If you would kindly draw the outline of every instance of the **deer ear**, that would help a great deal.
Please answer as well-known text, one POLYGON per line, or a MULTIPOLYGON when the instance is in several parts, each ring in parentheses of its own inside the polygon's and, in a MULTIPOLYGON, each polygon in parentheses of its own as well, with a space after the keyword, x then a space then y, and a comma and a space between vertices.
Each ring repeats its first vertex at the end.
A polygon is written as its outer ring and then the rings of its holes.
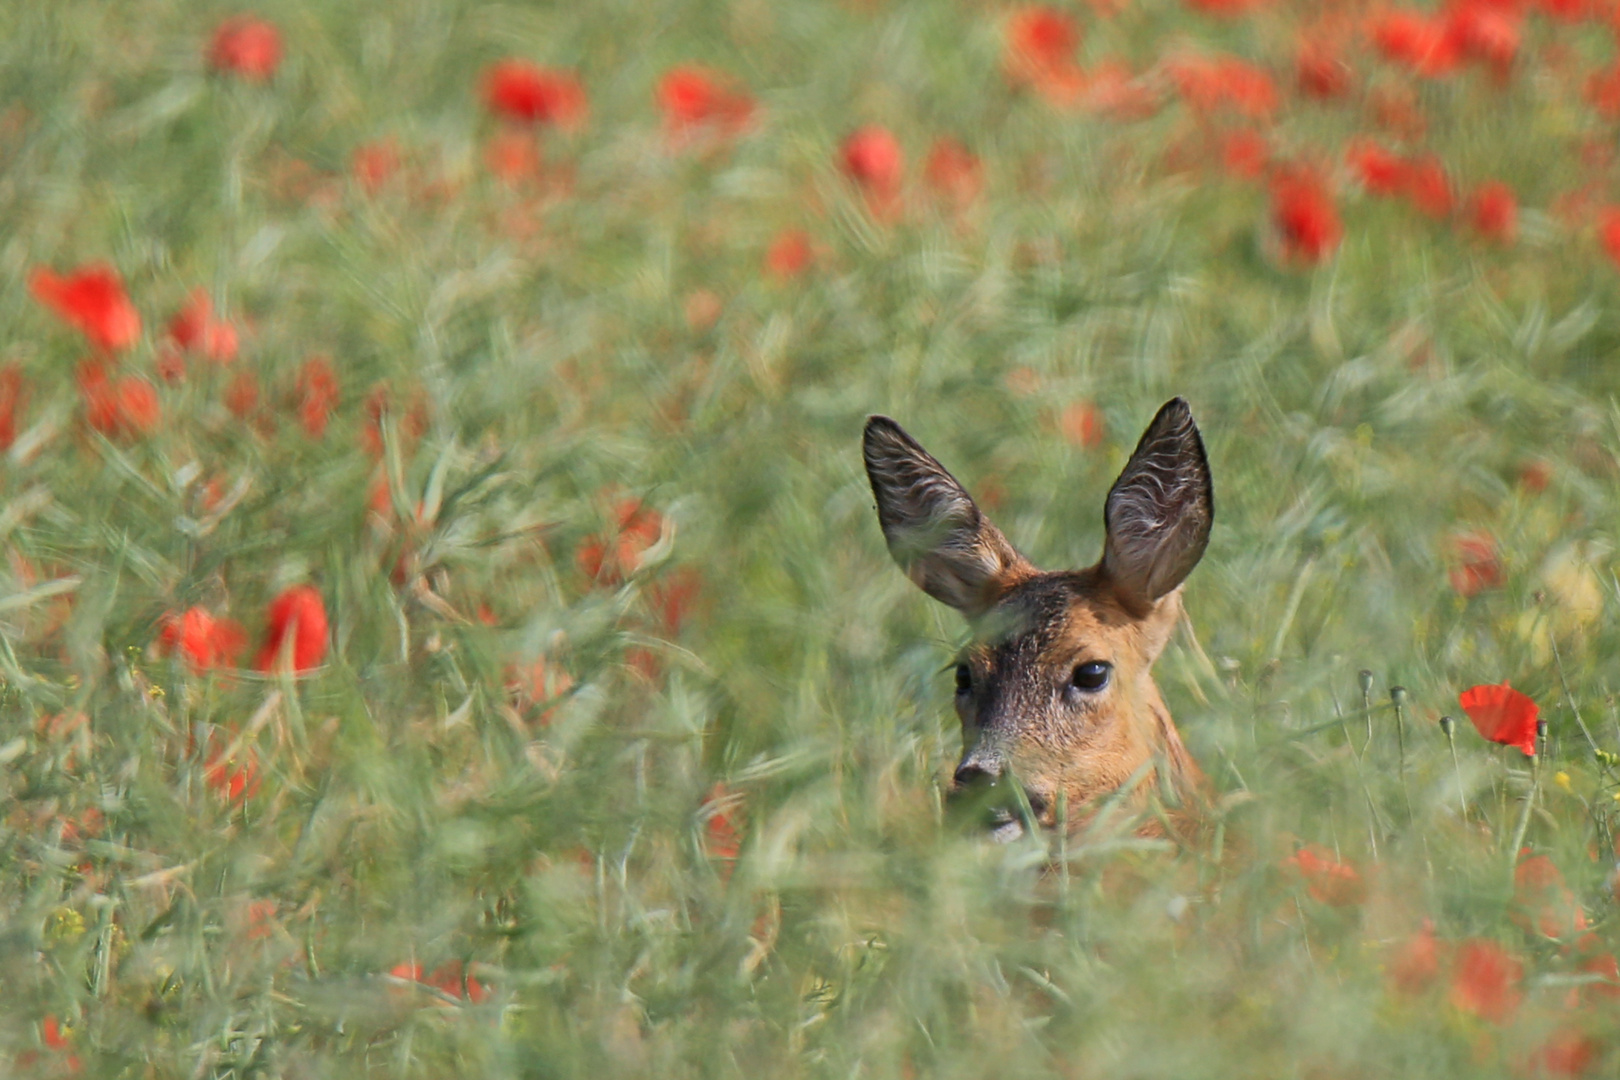
POLYGON ((863 448, 866 469, 876 501, 881 527, 893 558, 919 587, 936 599, 974 618, 989 610, 1009 588, 1036 572, 984 515, 957 480, 891 418, 872 415, 865 425, 863 448))
POLYGON ((1212 483, 1202 439, 1186 402, 1178 397, 1161 406, 1108 495, 1105 507, 1106 540, 1102 568, 1128 607, 1145 608, 1180 585, 1199 561, 1208 542, 1214 509, 1212 483))

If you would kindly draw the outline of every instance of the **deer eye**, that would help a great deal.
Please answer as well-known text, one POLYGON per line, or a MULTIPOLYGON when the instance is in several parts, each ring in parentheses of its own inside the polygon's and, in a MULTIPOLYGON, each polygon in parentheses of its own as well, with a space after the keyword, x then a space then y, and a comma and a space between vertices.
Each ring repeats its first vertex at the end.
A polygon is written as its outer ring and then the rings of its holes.
POLYGON ((1112 667, 1109 663, 1098 661, 1091 661, 1077 665, 1071 676, 1071 686, 1078 690, 1086 692, 1095 692, 1104 688, 1108 683, 1112 667))
POLYGON ((965 663, 959 663, 955 669, 956 694, 960 696, 970 694, 973 686, 972 673, 970 667, 965 663))

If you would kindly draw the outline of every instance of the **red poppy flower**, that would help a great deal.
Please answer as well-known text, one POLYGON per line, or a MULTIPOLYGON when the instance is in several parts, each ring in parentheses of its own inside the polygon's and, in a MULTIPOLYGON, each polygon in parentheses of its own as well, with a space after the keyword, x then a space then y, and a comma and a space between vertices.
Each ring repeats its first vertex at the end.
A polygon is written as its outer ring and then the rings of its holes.
POLYGON ((1489 65, 1504 76, 1517 54, 1522 35, 1522 14, 1512 6, 1487 0, 1465 0, 1452 5, 1446 14, 1446 29, 1461 54, 1489 65))
POLYGON ((1342 239, 1343 229, 1335 204, 1324 180, 1313 170, 1296 166, 1278 169, 1272 180, 1272 218, 1281 238, 1285 258, 1311 264, 1319 263, 1333 254, 1342 239))
POLYGON ((1255 118, 1268 118, 1277 109, 1279 96, 1271 75, 1261 68, 1240 60, 1227 59, 1220 62, 1218 70, 1222 96, 1240 114, 1255 118))
POLYGON ((1538 493, 1546 490, 1552 478, 1551 466, 1544 460, 1533 459, 1521 464, 1518 476, 1518 482, 1527 492, 1538 493))
POLYGON ((1096 95, 1100 88, 1098 82, 1076 64, 1044 73, 1033 85, 1034 90, 1047 102, 1057 108, 1070 109, 1081 107, 1095 107, 1096 95))
MULTIPOLYGON (((359 439, 361 447, 371 457, 380 458, 384 451, 383 420, 394 408, 389 387, 386 383, 379 383, 368 393, 363 406, 364 422, 361 428, 359 439)), ((420 394, 415 394, 409 409, 399 416, 397 430, 407 448, 425 433, 430 421, 427 404, 420 394)))
POLYGON ((488 993, 479 981, 469 973, 464 973, 463 966, 459 961, 452 961, 436 969, 422 981, 453 996, 464 999, 471 1003, 476 1004, 484 1000, 488 993))
POLYGON ((1263 175, 1269 159, 1269 148, 1264 136, 1249 128, 1222 134, 1220 147, 1222 166, 1227 174, 1241 180, 1254 180, 1263 175))
POLYGON ((1569 23, 1577 22, 1594 13, 1594 0, 1537 0, 1535 6, 1545 14, 1558 21, 1569 23))
POLYGON ((1582 989, 1582 996, 1609 999, 1620 997, 1620 964, 1613 953, 1605 953, 1584 960, 1579 966, 1579 970, 1585 974, 1599 976, 1603 981, 1586 984, 1582 989))
POLYGON ((401 963, 390 969, 389 975, 395 978, 413 982, 422 982, 423 968, 417 963, 401 963))
MULTIPOLYGON (((710 857, 730 863, 736 859, 740 851, 741 833, 734 815, 740 804, 740 796, 730 793, 724 784, 716 783, 707 796, 700 811, 704 818, 705 828, 706 851, 710 857)), ((723 872, 729 877, 729 867, 723 872)))
POLYGON ((1409 163, 1406 187, 1407 197, 1420 212, 1433 219, 1442 219, 1450 215, 1455 205, 1455 197, 1449 176, 1437 157, 1426 155, 1409 163))
POLYGON ((1516 1010, 1522 999, 1520 987, 1524 972, 1522 963, 1496 942, 1484 939, 1469 939, 1459 944, 1454 957, 1450 994, 1451 1003, 1459 1009, 1496 1023, 1506 1022, 1516 1010))
POLYGON ((158 377, 169 384, 186 380, 186 356, 174 342, 163 342, 157 348, 157 356, 152 361, 152 371, 156 371, 158 377))
POLYGON ((514 58, 497 62, 485 72, 483 88, 486 106, 499 117, 514 121, 550 124, 566 130, 575 129, 583 123, 587 110, 587 101, 584 89, 573 72, 539 66, 528 61, 514 58))
POLYGON ((619 541, 616 547, 616 555, 621 563, 632 569, 638 569, 642 555, 659 540, 662 534, 664 523, 663 515, 635 499, 625 499, 620 502, 615 511, 615 518, 619 528, 619 541))
POLYGON ((572 676, 560 663, 537 657, 531 661, 508 664, 505 674, 505 688, 516 704, 525 709, 540 707, 539 721, 542 725, 548 723, 557 703, 575 685, 572 676))
POLYGON ((393 515, 393 500, 391 491, 385 474, 380 468, 370 487, 367 500, 368 509, 381 518, 388 519, 393 515))
POLYGON ((97 808, 88 806, 77 818, 65 817, 62 822, 61 836, 64 843, 72 843, 84 838, 93 837, 100 834, 105 824, 104 814, 97 808))
POLYGON ((1442 947, 1434 932, 1432 920, 1425 919, 1420 931, 1399 944, 1393 951, 1386 966, 1386 973, 1393 988, 1402 993, 1410 995, 1420 994, 1432 986, 1439 973, 1442 947))
POLYGON ((803 229, 789 229, 781 232, 774 238, 766 252, 764 262, 767 273, 780 282, 797 278, 807 269, 813 260, 813 250, 809 234, 803 229))
POLYGON ((1074 55, 1082 37, 1079 28, 1070 15, 1054 8, 1042 6, 1029 6, 1014 11, 1006 22, 1006 47, 1005 62, 1008 73, 1015 81, 1037 86, 1054 74, 1074 69, 1075 63, 1074 55))
POLYGON ((1286 861, 1305 881, 1308 893, 1313 899, 1330 906, 1351 906, 1361 903, 1366 897, 1366 885, 1360 874, 1353 866, 1339 861, 1326 849, 1316 845, 1306 845, 1286 861))
POLYGON ((1274 82, 1266 71, 1244 61, 1232 57, 1214 58, 1191 56, 1172 61, 1168 66, 1169 75, 1179 94, 1191 108, 1201 112, 1211 112, 1224 107, 1250 118, 1265 119, 1275 112, 1279 100, 1274 82))
POLYGON ((722 137, 733 137, 745 130, 753 116, 754 102, 747 94, 740 91, 729 76, 698 65, 681 65, 671 69, 660 79, 654 96, 663 115, 666 131, 673 141, 681 142, 703 130, 722 137))
POLYGON ((1494 538, 1482 531, 1453 536, 1448 543, 1451 566, 1447 574, 1452 588, 1462 597, 1471 597, 1485 590, 1500 587, 1505 577, 1494 538))
POLYGON ((256 795, 261 785, 261 776, 256 754, 251 747, 244 747, 236 756, 224 758, 220 749, 213 750, 205 762, 204 781, 221 799, 230 804, 237 804, 256 795))
POLYGON ((844 141, 840 158, 843 170, 847 176, 874 197, 890 201, 898 194, 903 177, 904 157, 898 141, 890 131, 880 126, 870 125, 857 130, 844 141))
POLYGON ((1330 100, 1342 97, 1349 91, 1353 80, 1350 67, 1342 58, 1337 47, 1324 40, 1311 39, 1302 43, 1296 55, 1295 64, 1296 83, 1302 95, 1321 100, 1330 100))
POLYGON ((954 138, 942 137, 935 140, 925 163, 924 178, 930 190, 943 201, 959 209, 965 208, 977 200, 983 190, 983 169, 980 159, 954 138))
POLYGON ((1497 243, 1511 244, 1516 236, 1517 218, 1517 200, 1511 187, 1501 181, 1487 181, 1479 186, 1470 197, 1468 205, 1468 216, 1474 231, 1483 238, 1497 243))
POLYGON ((1356 139, 1348 146, 1345 159, 1351 171, 1368 193, 1379 196, 1394 196, 1403 191, 1407 185, 1408 169, 1405 160, 1369 139, 1356 139))
POLYGON ((652 684, 658 684, 664 669, 664 664, 660 655, 647 647, 634 647, 626 650, 624 657, 626 667, 646 682, 652 684))
POLYGON ((324 434, 330 412, 337 402, 338 388, 337 378, 328 359, 317 355, 306 360, 299 373, 297 385, 299 419, 302 425, 310 435, 317 438, 324 434))
POLYGON ((351 174, 362 189, 369 195, 376 195, 398 172, 402 163, 398 147, 392 139, 384 139, 357 146, 351 156, 351 174))
POLYGON ((86 421, 93 430, 110 437, 126 437, 146 434, 157 426, 161 411, 156 389, 144 379, 130 375, 111 380, 99 361, 86 361, 80 365, 76 376, 84 403, 86 421))
POLYGON ((117 272, 107 264, 97 263, 80 267, 63 278, 47 268, 36 269, 30 277, 30 290, 37 300, 53 310, 61 319, 82 332, 96 348, 109 352, 120 351, 135 343, 141 332, 141 320, 138 312, 128 298, 117 272))
POLYGON ((167 651, 179 651, 194 672, 200 673, 216 667, 234 666, 237 656, 246 644, 246 636, 241 626, 233 620, 217 618, 204 608, 194 606, 179 614, 169 613, 162 621, 158 642, 167 651))
POLYGON ((1071 445, 1084 449, 1094 449, 1102 444, 1106 435, 1106 425, 1101 411, 1090 401, 1075 401, 1065 407, 1059 418, 1059 425, 1064 437, 1071 445))
POLYGON ((451 961, 434 970, 431 974, 424 975, 422 967, 415 963, 404 963, 394 966, 389 973, 392 977, 430 986, 452 996, 476 1004, 487 998, 488 990, 470 973, 464 973, 463 965, 458 961, 451 961))
POLYGON ((1150 88, 1147 80, 1138 78, 1126 63, 1116 60, 1104 60, 1097 63, 1091 70, 1084 89, 1084 105, 1091 111, 1119 120, 1138 120, 1153 116, 1160 106, 1159 96, 1150 88))
POLYGON ((264 82, 273 77, 282 57, 282 44, 280 34, 276 26, 253 15, 239 15, 228 19, 215 30, 206 54, 209 66, 219 72, 233 74, 248 81, 264 82))
POLYGON ((63 1049, 69 1045, 69 1040, 58 1018, 53 1015, 48 1015, 43 1018, 41 1028, 42 1040, 46 1046, 52 1049, 63 1049))
POLYGON ((223 400, 228 410, 238 418, 245 418, 251 415, 257 408, 260 392, 257 376, 250 370, 242 369, 235 374, 224 391, 223 400))
POLYGON ((272 936, 275 930, 275 918, 278 908, 276 901, 266 899, 258 899, 235 905, 229 915, 229 921, 235 931, 250 941, 266 940, 272 936))
POLYGON ((1367 104, 1375 127, 1405 140, 1420 141, 1426 138, 1428 127, 1427 119, 1415 90, 1410 85, 1385 83, 1372 87, 1367 94, 1367 104))
POLYGON ((365 420, 360 430, 360 442, 363 450, 372 458, 380 459, 384 452, 383 420, 388 411, 390 395, 386 384, 379 384, 373 388, 366 398, 363 407, 365 420))
POLYGON ((181 350, 199 352, 210 361, 220 364, 228 363, 236 357, 239 343, 236 328, 229 321, 215 318, 211 301, 206 291, 200 288, 193 291, 185 307, 180 310, 169 323, 168 335, 181 350))
POLYGON ((1202 13, 1223 17, 1235 17, 1257 9, 1265 4, 1269 0, 1186 0, 1187 6, 1202 13))
POLYGON ((1395 10, 1376 18, 1369 29, 1374 43, 1387 59, 1407 66, 1424 77, 1437 77, 1449 74, 1456 68, 1459 58, 1458 43, 1446 19, 1415 11, 1395 10))
POLYGON ((702 577, 694 570, 683 567, 649 587, 648 600, 659 618, 660 630, 667 637, 674 637, 701 596, 702 588, 702 577))
POLYGON ((541 172, 542 160, 540 144, 530 130, 505 129, 496 133, 486 145, 484 153, 485 167, 498 179, 510 186, 515 186, 524 181, 538 178, 541 172))
POLYGON ((1570 938, 1587 929, 1586 915, 1555 864, 1547 856, 1539 855, 1524 859, 1516 866, 1514 875, 1515 891, 1512 915, 1514 922, 1522 928, 1548 938, 1561 939, 1570 938))
POLYGON ((614 512, 617 531, 610 537, 594 537, 580 547, 577 557, 580 568, 589 578, 611 584, 640 569, 644 554, 661 538, 664 522, 662 515, 633 498, 620 500, 614 512))
POLYGON ((308 585, 298 585, 286 589, 271 602, 267 614, 267 634, 254 666, 261 671, 269 671, 279 662, 284 651, 290 650, 292 670, 302 672, 318 666, 324 657, 328 641, 328 620, 322 597, 316 589, 308 585))
POLYGON ((9 449, 14 443, 17 432, 18 412, 22 404, 25 388, 21 367, 14 362, 0 368, 0 452, 9 449))
POLYGON ((1620 207, 1608 207, 1600 211, 1599 220, 1599 239, 1605 253, 1611 261, 1620 267, 1620 207))
POLYGON ((1459 694, 1459 703, 1482 737, 1501 744, 1516 747, 1529 757, 1536 754, 1536 729, 1539 710, 1533 700, 1504 683, 1499 685, 1477 685, 1459 694))
POLYGON ((1602 1050, 1602 1045, 1597 1039, 1572 1026, 1555 1030, 1529 1055, 1522 1070, 1525 1075, 1541 1078, 1574 1078, 1586 1076, 1602 1050))
POLYGON ((1030 88, 1055 105, 1069 107, 1079 103, 1087 88, 1087 80, 1073 56, 1081 39, 1080 29, 1070 15, 1054 8, 1043 6, 1030 6, 1015 10, 1006 23, 1003 67, 1012 85, 1030 88))
POLYGON ((154 362, 154 372, 164 383, 175 384, 183 382, 186 372, 186 363, 184 354, 171 342, 164 342, 159 346, 154 362))
POLYGON ((593 581, 600 579, 608 561, 607 552, 607 543, 598 536, 593 536, 582 543, 576 552, 576 562, 585 577, 593 581))
POLYGON ((136 376, 123 376, 114 383, 114 392, 123 429, 134 434, 144 434, 155 428, 160 418, 160 405, 156 389, 149 381, 136 376))
POLYGON ((1610 119, 1620 117, 1620 62, 1609 69, 1595 73, 1588 78, 1584 88, 1584 97, 1600 115, 1610 119))

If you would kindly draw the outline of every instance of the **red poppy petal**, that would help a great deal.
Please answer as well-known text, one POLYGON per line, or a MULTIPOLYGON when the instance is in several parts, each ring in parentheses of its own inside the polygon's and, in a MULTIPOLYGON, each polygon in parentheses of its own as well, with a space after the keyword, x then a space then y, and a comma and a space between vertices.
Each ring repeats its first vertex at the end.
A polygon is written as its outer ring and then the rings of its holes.
POLYGON ((1505 683, 1498 685, 1483 685, 1472 687, 1459 695, 1459 703, 1483 738, 1518 748, 1528 756, 1535 755, 1536 725, 1539 711, 1534 701, 1505 683))

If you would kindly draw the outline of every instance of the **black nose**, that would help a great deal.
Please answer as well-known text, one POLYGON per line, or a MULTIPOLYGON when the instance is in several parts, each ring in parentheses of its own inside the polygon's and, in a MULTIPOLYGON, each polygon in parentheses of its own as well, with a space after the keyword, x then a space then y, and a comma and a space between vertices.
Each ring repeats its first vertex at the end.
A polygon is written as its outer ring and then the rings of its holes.
POLYGON ((963 762, 954 773, 955 786, 959 789, 982 783, 993 783, 999 776, 1000 772, 999 768, 993 765, 987 766, 977 763, 963 762))

